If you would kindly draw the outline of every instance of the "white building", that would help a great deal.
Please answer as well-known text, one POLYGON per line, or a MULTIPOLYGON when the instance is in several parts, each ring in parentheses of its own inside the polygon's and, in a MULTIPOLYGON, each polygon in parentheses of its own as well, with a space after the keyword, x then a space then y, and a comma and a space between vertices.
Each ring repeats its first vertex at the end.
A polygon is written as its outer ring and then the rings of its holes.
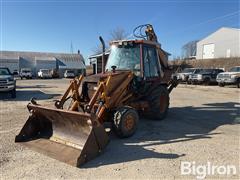
POLYGON ((36 76, 39 69, 45 69, 56 70, 60 73, 60 77, 63 77, 64 71, 67 70, 73 70, 77 76, 77 74, 84 74, 86 69, 84 60, 83 56, 79 53, 74 54, 58 53, 35 52, 33 52, 11 51, 0 51, 0 66, 8 67, 12 73, 14 71, 19 71, 23 68, 30 68, 32 71, 34 76, 36 76))
POLYGON ((19 56, 13 55, 9 54, 11 55, 7 55, 3 54, 0 52, 0 67, 8 67, 11 72, 15 71, 13 70, 18 70, 19 68, 19 56))
POLYGON ((199 59, 206 59, 219 58, 240 57, 240 29, 223 27, 201 40, 197 43, 197 49, 196 58, 199 59))

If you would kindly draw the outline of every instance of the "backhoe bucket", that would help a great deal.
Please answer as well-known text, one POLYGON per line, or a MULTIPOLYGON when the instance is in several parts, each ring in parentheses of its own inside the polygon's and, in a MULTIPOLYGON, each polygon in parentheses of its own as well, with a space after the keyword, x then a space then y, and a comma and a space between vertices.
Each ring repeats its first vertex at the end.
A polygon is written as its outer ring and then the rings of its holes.
POLYGON ((48 108, 37 105, 29 104, 28 108, 31 114, 27 121, 20 132, 15 138, 15 142, 19 142, 33 149, 34 150, 42 153, 61 161, 77 167, 94 158, 102 151, 107 144, 109 140, 108 136, 103 127, 96 119, 95 117, 87 113, 82 113, 78 112, 61 110, 61 109, 48 108))

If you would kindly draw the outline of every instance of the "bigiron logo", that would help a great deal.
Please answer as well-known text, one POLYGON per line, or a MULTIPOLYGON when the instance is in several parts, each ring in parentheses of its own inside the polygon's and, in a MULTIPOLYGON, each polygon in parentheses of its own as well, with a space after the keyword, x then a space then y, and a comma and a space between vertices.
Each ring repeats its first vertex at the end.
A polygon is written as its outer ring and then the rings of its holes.
POLYGON ((195 161, 191 162, 186 161, 182 161, 181 164, 181 175, 195 175, 197 179, 203 179, 207 177, 209 175, 213 176, 216 175, 221 175, 225 176, 232 175, 236 175, 237 173, 237 169, 235 165, 217 165, 210 163, 212 162, 208 162, 205 164, 197 164, 195 161))

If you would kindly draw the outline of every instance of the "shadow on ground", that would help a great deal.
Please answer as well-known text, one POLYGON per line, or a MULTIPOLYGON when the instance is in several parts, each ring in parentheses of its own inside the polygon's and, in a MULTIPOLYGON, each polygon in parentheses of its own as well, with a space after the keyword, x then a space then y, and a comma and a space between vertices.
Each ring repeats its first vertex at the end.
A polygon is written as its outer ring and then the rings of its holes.
POLYGON ((17 85, 17 87, 15 88, 20 89, 33 89, 37 88, 35 89, 44 88, 57 88, 57 86, 53 86, 41 85, 27 85, 29 86, 25 85, 17 85))
POLYGON ((49 94, 42 92, 44 91, 36 90, 17 90, 16 98, 11 98, 11 94, 9 93, 5 93, 1 92, 0 95, 0 100, 9 101, 29 101, 32 97, 36 98, 36 100, 41 100, 50 99, 56 96, 60 96, 62 94, 49 94))
POLYGON ((206 139, 215 138, 213 137, 220 133, 213 133, 211 132, 220 126, 230 124, 228 125, 240 124, 240 114, 239 110, 240 104, 231 102, 227 103, 204 104, 203 107, 176 107, 170 108, 168 116, 164 121, 152 121, 145 119, 141 119, 138 130, 133 137, 125 139, 118 139, 113 133, 110 138, 111 140, 109 144, 102 155, 84 165, 83 168, 87 168, 132 161, 150 158, 169 159, 175 159, 185 155, 186 154, 178 154, 170 152, 168 153, 161 153, 161 145, 173 143, 179 143, 187 141, 193 141, 199 139, 206 139), (158 149, 156 150, 156 145, 158 149))

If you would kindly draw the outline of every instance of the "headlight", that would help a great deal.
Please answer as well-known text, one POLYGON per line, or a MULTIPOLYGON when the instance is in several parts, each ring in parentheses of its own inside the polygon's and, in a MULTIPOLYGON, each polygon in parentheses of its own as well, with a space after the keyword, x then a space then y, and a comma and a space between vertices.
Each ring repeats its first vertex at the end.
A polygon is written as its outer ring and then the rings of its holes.
POLYGON ((185 79, 185 75, 183 73, 181 76, 182 81, 183 80, 185 79))
POLYGON ((231 75, 230 78, 233 79, 237 77, 237 75, 231 75))
POLYGON ((202 79, 202 75, 200 74, 199 73, 197 77, 199 78, 197 79, 202 79))

